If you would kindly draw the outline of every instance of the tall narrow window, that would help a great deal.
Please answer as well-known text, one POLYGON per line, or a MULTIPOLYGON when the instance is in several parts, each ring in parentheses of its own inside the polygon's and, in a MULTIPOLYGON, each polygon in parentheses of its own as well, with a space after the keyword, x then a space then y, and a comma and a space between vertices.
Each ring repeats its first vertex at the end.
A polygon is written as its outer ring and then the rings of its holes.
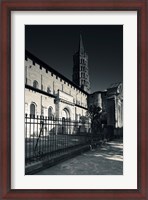
POLYGON ((35 104, 31 103, 30 108, 30 113, 32 117, 35 116, 35 104))
POLYGON ((51 93, 51 91, 50 87, 47 87, 47 93, 51 93))
POLYGON ((38 82, 35 80, 34 79, 33 86, 34 88, 38 88, 38 82))
POLYGON ((48 115, 49 119, 52 119, 53 117, 53 109, 54 108, 50 107, 48 109, 48 115))

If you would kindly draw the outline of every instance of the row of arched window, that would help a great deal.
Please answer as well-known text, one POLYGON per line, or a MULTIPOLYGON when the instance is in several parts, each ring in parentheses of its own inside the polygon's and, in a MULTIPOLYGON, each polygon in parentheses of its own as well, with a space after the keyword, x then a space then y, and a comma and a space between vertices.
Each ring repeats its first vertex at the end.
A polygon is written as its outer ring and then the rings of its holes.
MULTIPOLYGON (((33 83, 33 87, 37 89, 39 89, 39 85, 38 81, 34 80, 33 83)), ((48 86, 46 91, 47 91, 48 94, 52 93, 51 92, 51 88, 52 87, 48 86)), ((84 84, 88 82, 85 80, 81 80, 81 84, 82 84, 86 85, 84 84)), ((82 95, 86 95, 82 93, 84 92, 79 91, 82 95)), ((43 90, 43 84, 41 87, 41 90, 43 90)), ((85 76, 85 74, 82 75, 85 76)), ((77 89, 76 88, 76 90, 77 90, 77 89)))
MULTIPOLYGON (((35 79, 33 82, 33 87, 37 89, 39 88, 39 84, 35 79)), ((47 93, 51 93, 51 90, 49 86, 47 88, 47 93)), ((43 85, 42 88, 43 90, 43 85)))
MULTIPOLYGON (((36 109, 37 105, 36 107, 35 103, 31 103, 30 106, 30 114, 34 116, 36 115, 36 109)), ((49 118, 53 117, 53 108, 50 106, 48 109, 48 117, 51 117, 49 118)))

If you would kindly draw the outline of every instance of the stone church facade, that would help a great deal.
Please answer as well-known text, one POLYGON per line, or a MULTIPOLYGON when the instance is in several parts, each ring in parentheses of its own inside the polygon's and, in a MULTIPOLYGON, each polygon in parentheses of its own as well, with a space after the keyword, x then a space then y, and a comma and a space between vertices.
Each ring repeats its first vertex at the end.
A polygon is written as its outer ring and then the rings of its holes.
POLYGON ((81 69, 82 65, 78 62, 79 58, 82 62, 82 59, 87 60, 87 56, 83 48, 83 54, 82 51, 82 42, 81 40, 79 49, 76 56, 74 56, 74 60, 77 59, 78 64, 74 63, 74 71, 73 82, 68 79, 58 72, 40 60, 29 52, 25 50, 25 113, 35 115, 35 116, 40 115, 47 116, 45 117, 64 118, 74 120, 79 120, 81 116, 85 116, 88 108, 87 102, 88 96, 88 89, 90 86, 88 73, 88 69, 87 62, 83 64, 83 69, 79 74, 79 69, 81 69), (83 82, 80 77, 86 69, 85 75, 87 78, 87 82, 83 82), (76 77, 78 77, 79 82, 76 81, 76 77), (75 74, 77 70, 78 74, 75 74))
POLYGON ((100 91, 90 94, 90 85, 88 67, 88 56, 85 51, 82 39, 80 35, 79 47, 78 51, 74 54, 73 59, 73 72, 72 81, 68 79, 57 71, 27 51, 25 51, 25 113, 29 115, 39 116, 41 115, 45 117, 51 118, 63 119, 61 118, 77 121, 83 116, 86 116, 89 105, 95 105, 99 106, 103 109, 108 113, 107 118, 107 123, 115 127, 121 127, 123 119, 122 118, 123 102, 122 83, 113 86, 109 88, 104 92, 100 91))

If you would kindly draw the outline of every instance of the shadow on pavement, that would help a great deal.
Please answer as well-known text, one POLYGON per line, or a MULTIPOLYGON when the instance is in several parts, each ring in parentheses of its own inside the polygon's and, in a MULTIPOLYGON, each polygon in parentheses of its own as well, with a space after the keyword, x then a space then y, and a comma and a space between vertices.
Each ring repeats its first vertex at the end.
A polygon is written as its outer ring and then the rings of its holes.
POLYGON ((94 150, 86 152, 74 158, 68 160, 64 162, 52 167, 38 173, 35 175, 123 175, 123 146, 122 142, 114 141, 116 142, 109 142, 103 146, 102 147, 98 147, 94 150))

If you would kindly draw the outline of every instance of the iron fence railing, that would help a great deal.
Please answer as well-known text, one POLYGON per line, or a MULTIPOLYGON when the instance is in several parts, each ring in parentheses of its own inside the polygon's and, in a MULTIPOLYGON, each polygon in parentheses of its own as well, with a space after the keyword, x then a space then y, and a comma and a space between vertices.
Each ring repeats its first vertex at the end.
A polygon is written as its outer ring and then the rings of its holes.
POLYGON ((44 159, 44 160, 67 153, 68 151, 72 151, 85 145, 87 145, 91 144, 92 139, 91 134, 91 126, 90 122, 78 121, 73 121, 69 119, 59 119, 51 117, 36 116, 32 115, 27 115, 26 113, 25 118, 25 164, 27 165, 30 163, 38 161, 44 159))

